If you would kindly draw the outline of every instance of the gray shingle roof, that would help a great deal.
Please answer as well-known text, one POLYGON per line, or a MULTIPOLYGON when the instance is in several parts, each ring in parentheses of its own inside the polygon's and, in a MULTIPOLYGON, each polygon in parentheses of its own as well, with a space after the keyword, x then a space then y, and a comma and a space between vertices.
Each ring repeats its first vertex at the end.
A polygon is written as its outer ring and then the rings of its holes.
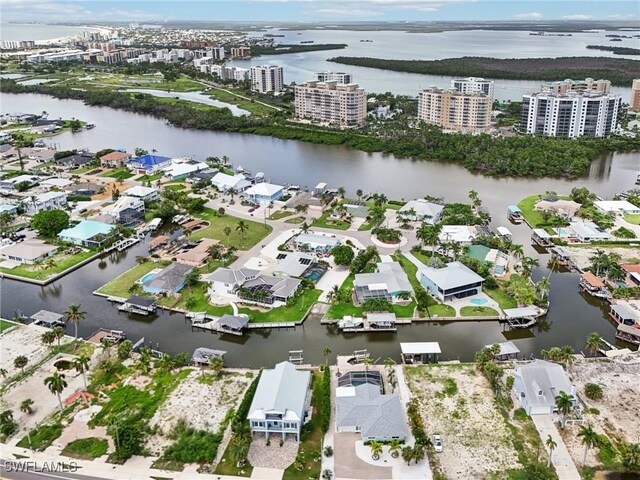
POLYGON ((249 412, 248 418, 253 418, 257 419, 264 418, 264 414, 268 412, 281 412, 285 418, 303 420, 308 386, 310 381, 310 372, 297 370, 291 362, 281 362, 272 369, 263 371, 260 378, 249 412))
POLYGON ((242 330, 249 323, 249 319, 245 316, 237 316, 225 314, 219 320, 220 325, 224 328, 235 330, 242 330))
POLYGON ((144 287, 166 291, 172 291, 176 289, 180 283, 182 283, 186 274, 192 270, 193 267, 177 263, 173 263, 161 271, 151 279, 143 283, 144 287))
POLYGON ((203 277, 204 280, 210 282, 216 281, 228 284, 242 283, 248 278, 253 277, 259 274, 259 271, 247 268, 218 268, 217 270, 203 277))
POLYGON ((273 296, 287 298, 297 290, 301 283, 301 281, 297 279, 288 277, 284 278, 277 277, 270 275, 261 274, 254 279, 244 282, 243 287, 246 288, 250 288, 258 285, 265 284, 270 286, 270 291, 273 296))
POLYGON ((360 426, 362 438, 375 437, 373 438, 396 437, 402 439, 407 435, 407 429, 400 400, 397 395, 382 395, 378 386, 365 383, 356 387, 345 387, 341 393, 354 393, 348 396, 336 395, 336 422, 338 427, 349 427, 360 426))

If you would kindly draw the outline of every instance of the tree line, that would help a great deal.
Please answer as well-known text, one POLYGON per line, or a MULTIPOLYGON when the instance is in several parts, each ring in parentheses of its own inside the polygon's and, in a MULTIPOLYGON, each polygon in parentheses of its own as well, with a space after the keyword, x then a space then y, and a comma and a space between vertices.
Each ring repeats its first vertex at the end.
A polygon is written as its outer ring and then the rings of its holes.
POLYGON ((640 78, 640 61, 599 57, 577 57, 502 59, 487 57, 472 57, 450 58, 438 60, 403 60, 339 56, 328 60, 336 63, 410 73, 452 76, 470 76, 500 79, 553 81, 568 78, 607 78, 615 85, 630 86, 634 78, 640 78))

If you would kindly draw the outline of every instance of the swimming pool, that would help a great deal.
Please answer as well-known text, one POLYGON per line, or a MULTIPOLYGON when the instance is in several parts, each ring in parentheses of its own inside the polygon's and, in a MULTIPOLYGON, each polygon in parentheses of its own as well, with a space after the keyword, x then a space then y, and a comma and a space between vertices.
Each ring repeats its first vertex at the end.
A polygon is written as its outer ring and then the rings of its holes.
POLYGON ((484 305, 488 303, 488 300, 483 298, 473 298, 475 299, 471 299, 470 302, 475 305, 484 305))
POLYGON ((315 283, 323 276, 327 269, 325 265, 319 264, 315 264, 307 269, 303 274, 303 278, 304 278, 315 283))
POLYGON ((146 274, 142 277, 139 279, 140 283, 144 283, 150 280, 156 276, 157 274, 157 272, 153 271, 146 274))

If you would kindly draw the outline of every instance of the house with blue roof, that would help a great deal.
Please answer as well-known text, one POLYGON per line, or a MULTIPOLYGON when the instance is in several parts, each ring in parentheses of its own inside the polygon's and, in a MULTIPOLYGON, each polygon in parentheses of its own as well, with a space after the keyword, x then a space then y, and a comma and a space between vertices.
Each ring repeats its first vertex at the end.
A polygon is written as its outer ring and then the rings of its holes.
POLYGON ((127 164, 128 168, 138 174, 152 174, 165 168, 170 166, 172 163, 172 159, 168 157, 147 154, 130 160, 127 164))
POLYGON ((107 240, 116 226, 101 222, 90 220, 84 220, 73 227, 65 229, 57 235, 63 241, 87 247, 99 247, 107 240))

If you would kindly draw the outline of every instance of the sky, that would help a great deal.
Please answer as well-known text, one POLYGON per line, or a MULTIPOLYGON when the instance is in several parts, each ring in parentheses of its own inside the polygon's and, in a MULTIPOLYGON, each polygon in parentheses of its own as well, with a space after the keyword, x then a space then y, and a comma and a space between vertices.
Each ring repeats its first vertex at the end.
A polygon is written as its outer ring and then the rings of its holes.
POLYGON ((549 20, 640 20, 640 2, 636 0, 457 0, 197 0, 143 0, 137 1, 91 0, 0 0, 0 17, 3 22, 29 21, 60 22, 140 21, 157 23, 163 21, 182 20, 237 21, 305 21, 440 21, 531 20, 543 22, 549 20))

